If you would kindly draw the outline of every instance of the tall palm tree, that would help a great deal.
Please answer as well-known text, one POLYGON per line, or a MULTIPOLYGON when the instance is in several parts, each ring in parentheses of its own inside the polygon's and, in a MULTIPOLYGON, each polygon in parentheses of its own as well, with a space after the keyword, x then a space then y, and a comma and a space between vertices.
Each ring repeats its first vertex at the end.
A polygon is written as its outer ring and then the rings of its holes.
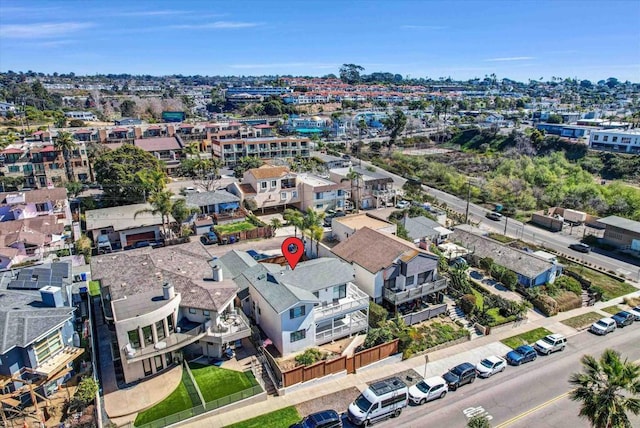
POLYGON ((155 192, 147 199, 152 208, 147 208, 134 212, 134 218, 143 213, 150 213, 154 215, 160 214, 162 218, 162 222, 163 234, 166 238, 168 235, 168 231, 167 227, 170 222, 170 216, 172 212, 173 204, 172 199, 173 193, 166 190, 155 192))
POLYGON ((184 154, 200 158, 200 148, 197 142, 192 142, 183 148, 183 152, 184 154))
MULTIPOLYGON (((168 176, 163 170, 159 169, 153 170, 145 170, 139 171, 136 175, 140 185, 146 193, 144 194, 152 195, 156 193, 164 191, 166 187, 168 180, 168 176)), ((151 195, 149 198, 144 199, 150 201, 151 195)))
POLYGON ((325 216, 325 212, 316 212, 313 208, 309 207, 306 211, 303 218, 303 226, 302 230, 304 236, 304 232, 306 231, 311 241, 310 246, 311 253, 313 253, 313 241, 315 240, 318 242, 317 247, 317 251, 319 248, 319 242, 322 238, 324 230, 322 227, 323 220, 325 216))
POLYGON ((192 214, 199 213, 200 209, 197 207, 187 205, 187 203, 185 199, 180 198, 172 202, 171 207, 171 214, 177 225, 177 229, 175 230, 179 233, 182 233, 182 225, 192 214))
POLYGON ((74 176, 72 166, 70 160, 70 156, 77 147, 76 143, 74 141, 72 134, 68 132, 59 132, 54 144, 55 149, 62 152, 64 160, 65 166, 65 170, 67 181, 73 181, 74 176))
POLYGON ((322 239, 324 235, 324 229, 322 226, 318 225, 313 225, 310 229, 310 235, 312 243, 313 245, 313 240, 315 240, 316 244, 316 257, 319 257, 319 244, 322 239))
POLYGON ((599 360, 589 355, 584 355, 581 360, 583 367, 583 372, 571 374, 569 382, 576 387, 568 396, 574 401, 581 402, 580 416, 586 418, 594 428, 631 428, 633 424, 629 421, 628 413, 636 415, 640 414, 640 365, 630 362, 626 358, 623 362, 619 353, 611 349, 605 349, 599 360))
POLYGON ((351 189, 351 199, 354 204, 355 208, 355 212, 358 212, 359 208, 359 194, 360 184, 359 182, 362 176, 362 174, 356 171, 349 167, 349 170, 345 177, 340 182, 350 181, 351 189), (358 190, 357 195, 354 191, 354 181, 356 185, 356 190, 358 190))
POLYGON ((297 237, 297 233, 298 229, 303 229, 303 214, 299 211, 295 209, 289 209, 284 210, 283 216, 284 220, 289 224, 294 226, 294 237, 297 237))

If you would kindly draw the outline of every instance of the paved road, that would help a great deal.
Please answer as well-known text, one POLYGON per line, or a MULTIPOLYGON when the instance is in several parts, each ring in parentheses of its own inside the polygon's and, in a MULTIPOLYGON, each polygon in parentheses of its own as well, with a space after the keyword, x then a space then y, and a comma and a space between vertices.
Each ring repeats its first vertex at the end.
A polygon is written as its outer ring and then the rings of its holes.
MULTIPOLYGON (((588 354, 599 356, 606 347, 615 349, 634 362, 640 358, 640 322, 633 325, 604 337, 598 337, 586 331, 570 338, 568 347, 565 351, 547 356, 539 356, 537 360, 520 367, 508 367, 504 373, 498 374, 488 379, 477 379, 473 384, 465 386, 454 392, 449 392, 444 399, 434 401, 422 406, 411 406, 404 410, 400 418, 387 420, 375 425, 382 427, 465 427, 469 417, 476 413, 483 413, 490 417, 492 426, 497 428, 516 427, 542 427, 546 428, 585 427, 589 424, 577 416, 578 406, 563 395, 570 389, 567 379, 570 373, 580 371, 581 367, 579 360, 581 355, 588 354)), ((634 418, 635 426, 640 426, 640 418, 634 418)))

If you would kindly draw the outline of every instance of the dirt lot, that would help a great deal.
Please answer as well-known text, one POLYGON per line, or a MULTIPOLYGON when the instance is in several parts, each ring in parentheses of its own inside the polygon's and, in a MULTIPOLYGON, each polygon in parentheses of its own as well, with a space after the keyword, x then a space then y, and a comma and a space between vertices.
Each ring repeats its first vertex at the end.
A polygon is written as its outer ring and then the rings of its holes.
POLYGON ((361 392, 355 387, 353 387, 331 394, 319 397, 315 399, 304 402, 296 406, 298 411, 301 416, 305 416, 312 413, 328 409, 332 409, 340 413, 346 412, 349 405, 361 392))

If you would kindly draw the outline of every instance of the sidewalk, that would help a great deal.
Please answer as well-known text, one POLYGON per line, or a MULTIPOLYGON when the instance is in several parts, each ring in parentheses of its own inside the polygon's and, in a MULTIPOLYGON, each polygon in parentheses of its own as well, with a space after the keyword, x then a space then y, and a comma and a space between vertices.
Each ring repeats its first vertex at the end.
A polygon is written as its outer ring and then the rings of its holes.
MULTIPOLYGON (((421 355, 402 361, 394 361, 378 364, 368 368, 362 368, 355 374, 333 378, 304 387, 283 396, 270 397, 265 401, 221 414, 198 418, 179 425, 192 428, 203 427, 219 428, 289 406, 296 405, 309 400, 355 386, 362 391, 366 388, 368 382, 391 376, 402 371, 413 369, 422 376, 425 370, 425 358, 421 355)), ((513 328, 429 353, 429 362, 427 366, 427 376, 440 375, 453 366, 464 361, 478 362, 481 358, 494 354, 503 355, 510 349, 502 344, 500 340, 540 327, 545 327, 553 332, 569 336, 576 335, 578 331, 561 323, 566 319, 616 304, 622 303, 622 297, 605 302, 598 302, 594 306, 580 308, 548 318, 531 319, 513 328)), ((636 297, 640 296, 640 291, 627 295, 636 297)), ((608 314, 602 312, 603 317, 608 314)))

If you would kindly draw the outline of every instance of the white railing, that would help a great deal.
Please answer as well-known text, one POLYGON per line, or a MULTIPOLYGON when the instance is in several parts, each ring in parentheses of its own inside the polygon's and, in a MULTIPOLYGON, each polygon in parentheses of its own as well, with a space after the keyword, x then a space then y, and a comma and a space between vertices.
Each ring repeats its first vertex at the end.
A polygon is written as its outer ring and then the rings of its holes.
POLYGON ((346 297, 340 300, 336 304, 331 303, 324 306, 319 306, 314 308, 315 318, 316 322, 339 315, 366 308, 369 306, 369 297, 363 292, 353 286, 353 289, 349 290, 346 297))
POLYGON ((368 321, 364 314, 354 313, 349 323, 344 325, 321 331, 316 333, 316 344, 320 344, 364 330, 368 328, 368 321))
POLYGON ((250 323, 249 321, 239 308, 236 314, 231 315, 224 324, 210 327, 207 332, 208 335, 213 337, 218 342, 229 342, 241 339, 250 336, 251 332, 250 323))

